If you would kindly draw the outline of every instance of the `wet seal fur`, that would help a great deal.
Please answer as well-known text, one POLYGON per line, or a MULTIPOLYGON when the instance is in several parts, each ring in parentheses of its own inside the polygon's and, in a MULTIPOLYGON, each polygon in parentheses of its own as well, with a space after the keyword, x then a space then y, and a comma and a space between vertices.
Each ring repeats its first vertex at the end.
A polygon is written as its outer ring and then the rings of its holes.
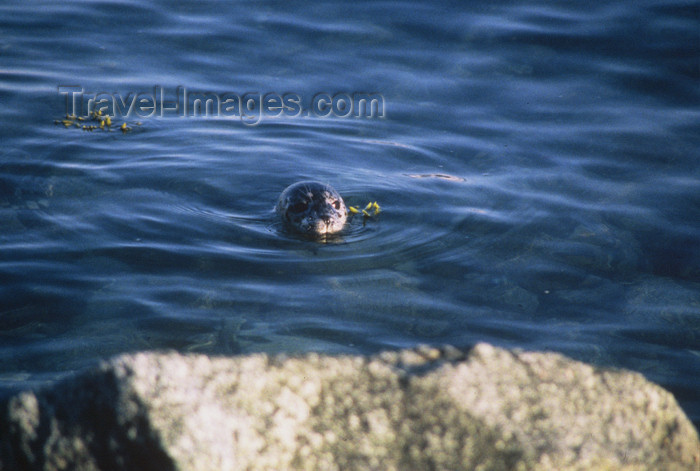
POLYGON ((348 213, 344 201, 337 191, 329 185, 314 181, 303 181, 292 184, 283 191, 276 206, 276 210, 286 227, 294 232, 315 238, 322 238, 342 230, 346 222, 348 213))

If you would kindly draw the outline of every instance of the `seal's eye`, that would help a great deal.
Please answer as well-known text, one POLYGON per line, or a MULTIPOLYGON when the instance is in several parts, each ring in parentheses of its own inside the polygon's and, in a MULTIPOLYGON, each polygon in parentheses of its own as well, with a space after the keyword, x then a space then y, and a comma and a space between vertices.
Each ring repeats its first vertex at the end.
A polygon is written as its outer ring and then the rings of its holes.
POLYGON ((340 208, 340 203, 337 199, 333 204, 333 207, 337 210, 341 209, 340 208))
POLYGON ((289 211, 293 213, 300 213, 304 211, 308 208, 308 204, 303 202, 299 202, 289 207, 289 211))

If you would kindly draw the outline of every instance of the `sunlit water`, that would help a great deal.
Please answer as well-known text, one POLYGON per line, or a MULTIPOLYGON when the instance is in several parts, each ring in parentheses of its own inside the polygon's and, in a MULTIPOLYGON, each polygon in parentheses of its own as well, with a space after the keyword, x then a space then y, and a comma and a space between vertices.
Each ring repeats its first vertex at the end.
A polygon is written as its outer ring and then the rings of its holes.
POLYGON ((461 2, 439 7, 417 2, 260 3, 198 2, 11 2, 0 5, 0 290, 0 392, 42 385, 120 352, 167 349, 225 355, 259 352, 369 353, 424 343, 469 346, 481 340, 508 347, 557 351, 599 365, 630 368, 670 389, 696 424, 700 423, 700 205, 699 134, 700 22, 697 2, 659 1, 633 2, 461 2), (115 117, 112 132, 82 130, 59 123, 67 111, 59 85, 122 96, 152 92, 157 85, 174 97, 177 87, 219 93, 295 93, 306 108, 315 93, 376 92, 385 97, 384 118, 267 117, 254 126, 235 118, 115 117), (330 182, 352 206, 377 200, 383 211, 375 218, 354 217, 339 238, 323 245, 284 233, 272 209, 281 190, 302 178, 330 182), (117 130, 126 120, 131 132, 117 130))

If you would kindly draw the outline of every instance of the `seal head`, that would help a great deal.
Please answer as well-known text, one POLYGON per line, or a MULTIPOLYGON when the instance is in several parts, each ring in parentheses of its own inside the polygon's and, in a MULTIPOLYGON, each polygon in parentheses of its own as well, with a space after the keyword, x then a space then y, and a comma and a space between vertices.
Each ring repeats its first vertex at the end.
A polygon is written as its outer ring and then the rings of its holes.
POLYGON ((347 209, 341 196, 329 185, 313 181, 303 181, 291 185, 282 192, 277 203, 276 210, 286 226, 295 232, 313 237, 322 237, 339 232, 343 227, 347 219, 347 209))

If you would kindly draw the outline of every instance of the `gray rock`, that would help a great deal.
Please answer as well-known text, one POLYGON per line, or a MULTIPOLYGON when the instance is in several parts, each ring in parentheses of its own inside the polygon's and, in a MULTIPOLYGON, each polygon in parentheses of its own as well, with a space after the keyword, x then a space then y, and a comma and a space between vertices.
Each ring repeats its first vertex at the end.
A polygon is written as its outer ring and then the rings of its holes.
POLYGON ((426 347, 370 357, 308 354, 302 357, 269 357, 262 354, 231 358, 213 358, 202 355, 150 354, 124 355, 44 391, 20 393, 0 404, 0 470, 330 470, 614 470, 697 470, 700 465, 700 443, 697 433, 670 393, 631 372, 603 370, 551 353, 511 352, 481 343, 466 354, 449 347, 441 350, 426 347))

